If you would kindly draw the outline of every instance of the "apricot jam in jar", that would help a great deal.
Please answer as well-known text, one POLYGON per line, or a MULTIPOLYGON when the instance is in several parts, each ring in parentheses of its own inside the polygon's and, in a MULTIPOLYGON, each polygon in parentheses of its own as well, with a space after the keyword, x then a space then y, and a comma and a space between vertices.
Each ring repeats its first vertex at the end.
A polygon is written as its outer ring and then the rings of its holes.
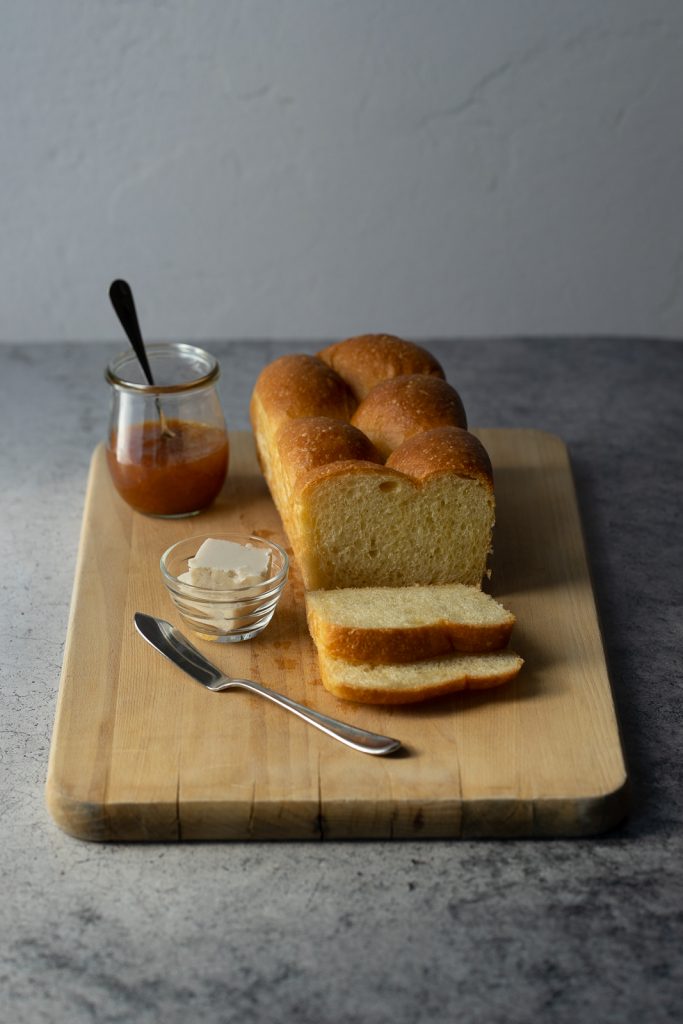
POLYGON ((225 423, 216 387, 219 374, 218 363, 208 352, 189 344, 152 344, 146 348, 155 386, 147 384, 134 352, 124 353, 109 365, 105 375, 112 388, 112 404, 106 457, 113 483, 121 497, 134 509, 148 515, 173 518, 193 515, 210 505, 222 488, 228 468, 229 446, 225 423))

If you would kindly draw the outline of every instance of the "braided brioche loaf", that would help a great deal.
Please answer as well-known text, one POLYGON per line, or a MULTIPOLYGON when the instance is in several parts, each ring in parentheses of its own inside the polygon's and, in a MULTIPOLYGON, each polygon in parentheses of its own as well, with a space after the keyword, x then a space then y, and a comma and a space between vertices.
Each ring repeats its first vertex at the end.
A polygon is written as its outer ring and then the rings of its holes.
POLYGON ((465 412, 457 392, 445 381, 442 367, 425 349, 388 335, 365 335, 329 346, 315 356, 285 355, 265 367, 255 384, 250 410, 259 460, 308 589, 426 584, 456 582, 479 586, 485 572, 494 519, 493 479, 489 457, 479 440, 468 431, 465 412))

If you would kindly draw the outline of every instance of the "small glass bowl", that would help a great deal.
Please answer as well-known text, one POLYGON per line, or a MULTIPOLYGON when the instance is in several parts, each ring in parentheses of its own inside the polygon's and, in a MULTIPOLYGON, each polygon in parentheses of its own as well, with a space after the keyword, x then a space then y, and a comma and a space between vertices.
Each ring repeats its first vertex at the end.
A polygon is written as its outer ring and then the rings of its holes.
POLYGON ((279 545, 258 537, 233 533, 215 533, 210 536, 217 540, 227 540, 271 551, 271 576, 258 585, 249 585, 234 589, 210 590, 183 581, 179 577, 188 571, 188 559, 195 556, 207 536, 195 536, 181 541, 168 548, 161 557, 160 566, 163 579, 168 591, 182 618, 195 633, 205 640, 223 643, 232 643, 253 638, 268 626, 288 577, 289 562, 287 554, 279 545))

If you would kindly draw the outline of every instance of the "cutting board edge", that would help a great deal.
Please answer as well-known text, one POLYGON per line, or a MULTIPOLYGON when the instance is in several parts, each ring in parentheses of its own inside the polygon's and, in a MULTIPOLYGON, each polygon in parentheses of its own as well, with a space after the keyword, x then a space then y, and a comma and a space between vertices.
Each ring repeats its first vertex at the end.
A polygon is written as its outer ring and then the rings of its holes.
MULTIPOLYGON (((601 793, 589 793, 564 799, 559 798, 525 800, 501 798, 431 801, 429 815, 397 814, 389 807, 381 814, 374 802, 354 801, 351 822, 348 800, 327 802, 323 813, 308 801, 302 801, 297 827, 292 829, 291 818, 285 833, 275 810, 262 821, 258 816, 247 818, 241 827, 228 813, 234 802, 186 802, 179 807, 176 801, 145 805, 143 814, 139 805, 96 803, 63 790, 52 771, 48 776, 46 788, 46 806, 53 820, 62 831, 77 839, 91 841, 214 841, 397 839, 495 839, 565 838, 599 835, 617 826, 628 814, 628 780, 625 769, 622 778, 614 788, 601 793), (191 820, 202 807, 211 807, 203 825, 191 820), (365 816, 366 824, 358 824, 365 816)), ((290 803, 289 810, 297 810, 297 803, 290 803)), ((261 818, 267 805, 260 806, 261 818)))

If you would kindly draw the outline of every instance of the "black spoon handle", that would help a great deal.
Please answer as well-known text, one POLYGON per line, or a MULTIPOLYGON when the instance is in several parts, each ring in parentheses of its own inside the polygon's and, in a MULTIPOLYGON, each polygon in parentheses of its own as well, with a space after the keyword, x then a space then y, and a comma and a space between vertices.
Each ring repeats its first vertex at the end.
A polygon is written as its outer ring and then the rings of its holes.
POLYGON ((109 291, 109 296, 114 309, 129 340, 137 356, 149 384, 154 386, 154 382, 148 360, 139 324, 131 288, 126 281, 118 279, 112 282, 109 291))

